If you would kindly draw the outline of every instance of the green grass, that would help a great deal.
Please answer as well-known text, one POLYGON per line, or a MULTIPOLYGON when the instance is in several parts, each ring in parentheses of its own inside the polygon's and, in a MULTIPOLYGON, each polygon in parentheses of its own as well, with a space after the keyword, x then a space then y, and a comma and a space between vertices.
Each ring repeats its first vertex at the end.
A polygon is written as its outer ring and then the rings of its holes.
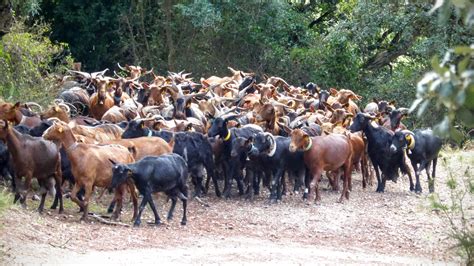
POLYGON ((7 188, 1 188, 0 186, 0 217, 6 209, 10 208, 13 204, 13 195, 7 191, 7 188))

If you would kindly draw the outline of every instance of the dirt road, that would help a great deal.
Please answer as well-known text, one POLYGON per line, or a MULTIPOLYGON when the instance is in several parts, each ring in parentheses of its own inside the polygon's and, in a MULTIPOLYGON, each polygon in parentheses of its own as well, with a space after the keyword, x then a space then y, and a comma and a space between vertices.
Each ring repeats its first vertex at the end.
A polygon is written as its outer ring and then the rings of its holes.
MULTIPOLYGON (((375 187, 361 189, 360 176, 356 173, 350 200, 343 203, 336 203, 340 193, 323 190, 321 205, 307 205, 301 201, 301 195, 287 195, 280 204, 268 205, 266 193, 251 202, 235 197, 230 200, 217 199, 213 194, 203 199, 209 202, 210 207, 204 207, 194 200, 189 204, 188 225, 180 226, 181 206, 177 207, 174 220, 157 227, 146 225, 145 221, 152 221, 151 211, 145 209, 142 227, 138 228, 106 225, 98 222, 82 223, 78 222, 80 216, 75 205, 69 204, 64 215, 59 215, 53 210, 41 215, 34 212, 39 202, 28 202, 28 211, 18 207, 7 211, 0 220, 0 257, 3 264, 30 264, 103 263, 126 264, 137 263, 224 264, 268 264, 272 263, 297 264, 332 263, 381 264, 418 264, 441 263, 458 264, 459 260, 449 248, 454 243, 446 237, 447 227, 438 214, 430 208, 426 190, 421 196, 408 191, 408 177, 400 178, 397 183, 388 182, 385 194, 374 193, 375 187)), ((464 172, 472 162, 471 152, 449 154, 450 166, 464 172), (471 161, 459 160, 458 155, 468 156, 471 161)), ((440 197, 446 198, 446 168, 440 163, 437 187, 440 197)), ((157 198, 160 214, 163 218, 169 206, 162 198, 157 198)), ((127 205, 122 216, 123 222, 129 223, 131 206, 127 205)), ((108 199, 103 199, 98 205, 98 211, 104 213, 108 199)), ((427 190, 426 177, 421 185, 427 190)))

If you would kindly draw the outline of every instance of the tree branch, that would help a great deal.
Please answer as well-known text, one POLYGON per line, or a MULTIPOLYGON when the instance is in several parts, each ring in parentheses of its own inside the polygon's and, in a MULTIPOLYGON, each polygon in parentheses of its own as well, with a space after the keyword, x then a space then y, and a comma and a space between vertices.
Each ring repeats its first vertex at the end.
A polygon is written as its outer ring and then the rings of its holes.
POLYGON ((331 9, 329 10, 324 13, 319 17, 311 22, 308 26, 308 28, 312 28, 313 26, 322 22, 323 21, 330 15, 335 11, 335 9, 331 9))

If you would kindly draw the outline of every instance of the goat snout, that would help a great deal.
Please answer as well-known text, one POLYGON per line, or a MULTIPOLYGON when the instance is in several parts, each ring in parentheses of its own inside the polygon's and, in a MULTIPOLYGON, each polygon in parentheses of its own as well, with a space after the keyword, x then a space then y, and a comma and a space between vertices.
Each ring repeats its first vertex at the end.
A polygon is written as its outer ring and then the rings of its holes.
POLYGON ((392 144, 390 147, 390 152, 392 153, 396 153, 397 151, 397 150, 396 146, 392 144))

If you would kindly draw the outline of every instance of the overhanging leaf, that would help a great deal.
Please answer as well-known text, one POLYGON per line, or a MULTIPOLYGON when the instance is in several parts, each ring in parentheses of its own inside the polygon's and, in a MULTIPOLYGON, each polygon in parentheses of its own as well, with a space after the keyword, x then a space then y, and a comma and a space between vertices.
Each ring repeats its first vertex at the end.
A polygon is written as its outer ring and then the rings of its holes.
POLYGON ((456 142, 458 144, 460 144, 462 141, 464 137, 462 133, 457 129, 453 127, 452 127, 449 132, 450 132, 450 138, 456 142))
POLYGON ((471 111, 465 108, 461 108, 457 113, 457 117, 463 124, 464 125, 468 127, 474 127, 474 112, 471 111))

